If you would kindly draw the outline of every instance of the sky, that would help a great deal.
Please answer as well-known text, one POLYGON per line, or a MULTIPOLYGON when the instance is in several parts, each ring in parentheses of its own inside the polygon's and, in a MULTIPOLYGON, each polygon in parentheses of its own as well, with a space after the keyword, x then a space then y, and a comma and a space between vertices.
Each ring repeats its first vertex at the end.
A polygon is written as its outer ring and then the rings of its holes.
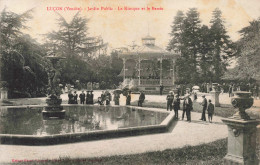
POLYGON ((40 42, 42 42, 42 34, 44 34, 57 29, 56 19, 58 18, 57 14, 49 8, 53 7, 58 7, 63 10, 56 11, 60 14, 69 22, 71 18, 78 12, 74 10, 66 10, 67 7, 74 8, 82 8, 81 15, 89 19, 88 28, 89 26, 88 32, 90 36, 101 36, 105 42, 108 42, 111 49, 131 45, 134 40, 136 44, 141 44, 141 38, 149 34, 156 38, 156 44, 165 49, 170 39, 171 25, 178 10, 185 12, 190 8, 197 8, 200 14, 200 19, 203 24, 209 25, 213 9, 218 8, 221 10, 226 23, 225 23, 228 33, 234 42, 240 38, 238 31, 244 27, 249 25, 249 22, 260 17, 260 0, 0 0, 0 10, 2 11, 5 7, 10 11, 17 13, 22 13, 30 9, 34 8, 33 17, 27 24, 31 29, 24 31, 40 42), (118 10, 118 7, 124 9, 124 7, 133 8, 141 8, 137 11, 129 10, 118 10), (148 11, 147 7, 161 8, 164 10, 152 10, 148 11), (114 10, 101 10, 101 8, 109 7, 114 10), (99 10, 92 10, 88 11, 88 7, 93 8, 99 8, 99 10))

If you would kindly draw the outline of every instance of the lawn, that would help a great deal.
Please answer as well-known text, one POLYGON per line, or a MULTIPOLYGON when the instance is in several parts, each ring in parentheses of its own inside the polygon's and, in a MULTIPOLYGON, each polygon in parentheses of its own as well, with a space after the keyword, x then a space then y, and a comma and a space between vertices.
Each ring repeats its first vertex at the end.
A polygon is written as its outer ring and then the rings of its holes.
POLYGON ((22 163, 25 164, 47 164, 45 165, 52 164, 62 164, 64 165, 77 164, 81 165, 86 164, 100 165, 98 164, 115 165, 154 165, 152 164, 160 165, 171 164, 175 165, 180 164, 196 165, 198 164, 211 165, 215 164, 218 165, 223 164, 223 159, 226 154, 227 148, 227 139, 222 139, 207 144, 203 144, 196 146, 186 146, 182 148, 172 149, 168 149, 163 151, 149 152, 140 154, 126 155, 121 155, 105 157, 86 158, 86 159, 82 158, 78 159, 72 159, 68 157, 57 159, 59 160, 49 160, 42 162, 34 162, 22 163))

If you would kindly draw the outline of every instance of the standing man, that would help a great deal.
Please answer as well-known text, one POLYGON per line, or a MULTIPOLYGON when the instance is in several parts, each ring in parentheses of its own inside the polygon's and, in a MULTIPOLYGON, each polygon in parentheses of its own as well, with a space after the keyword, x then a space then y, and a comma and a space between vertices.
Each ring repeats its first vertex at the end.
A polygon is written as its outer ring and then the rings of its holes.
POLYGON ((208 113, 208 119, 211 124, 212 122, 212 120, 214 112, 214 105, 212 104, 210 98, 209 100, 209 104, 207 109, 208 113))
POLYGON ((71 91, 69 91, 68 94, 68 104, 73 104, 73 95, 71 91))
POLYGON ((85 94, 83 90, 82 92, 79 96, 80 100, 80 104, 84 104, 85 100, 85 94))
POLYGON ((160 87, 160 95, 162 95, 164 86, 161 84, 160 87))
POLYGON ((90 91, 87 91, 86 98, 86 104, 90 104, 90 91))
POLYGON ((111 95, 109 91, 106 91, 106 105, 110 105, 111 97, 111 95))
POLYGON ((186 112, 187 120, 187 121, 191 122, 191 110, 193 109, 192 105, 192 101, 190 97, 189 98, 189 94, 186 94, 185 99, 184 97, 183 108, 182 121, 184 118, 184 116, 186 112))
POLYGON ((142 107, 142 103, 143 103, 145 99, 145 95, 143 91, 141 91, 138 102, 138 106, 142 107))
POLYGON ((115 91, 114 92, 114 101, 115 105, 119 105, 119 102, 120 96, 119 92, 115 91))
POLYGON ((233 91, 232 86, 230 83, 228 91, 229 95, 230 98, 232 95, 232 89, 233 91))
POLYGON ((90 91, 89 100, 89 104, 94 104, 94 99, 93 90, 90 91))
POLYGON ((130 105, 131 103, 131 91, 129 91, 126 97, 126 105, 130 105))
POLYGON ((202 95, 202 97, 203 99, 201 104, 203 108, 202 111, 202 115, 200 120, 205 121, 206 121, 206 117, 205 113, 206 115, 207 105, 207 98, 206 100, 205 95, 202 95))
POLYGON ((76 91, 74 91, 73 98, 73 104, 78 104, 78 100, 77 102, 78 95, 76 91))
POLYGON ((174 98, 173 92, 171 90, 167 96, 166 101, 167 99, 167 112, 170 108, 170 111, 172 111, 172 106, 174 98))
POLYGON ((180 108, 180 100, 179 95, 176 95, 176 99, 174 99, 173 107, 175 114, 175 118, 178 119, 178 111, 180 108))
POLYGON ((104 102, 106 98, 106 95, 104 91, 102 91, 101 97, 101 101, 104 102))

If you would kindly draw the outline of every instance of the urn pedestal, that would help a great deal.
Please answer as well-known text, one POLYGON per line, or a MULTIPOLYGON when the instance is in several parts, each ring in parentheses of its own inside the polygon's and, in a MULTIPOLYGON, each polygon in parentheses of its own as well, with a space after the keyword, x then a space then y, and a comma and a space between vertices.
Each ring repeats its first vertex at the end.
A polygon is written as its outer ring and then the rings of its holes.
POLYGON ((222 119, 222 120, 228 127, 228 152, 224 159, 224 164, 237 165, 258 165, 258 161, 256 157, 256 137, 257 125, 260 123, 256 120, 252 120, 246 113, 245 110, 253 105, 253 98, 251 98, 251 93, 249 92, 245 92, 239 91, 241 92, 236 92, 234 96, 231 100, 232 105, 236 108, 237 108, 238 112, 234 115, 231 117, 226 119, 222 119))
POLYGON ((215 106, 216 107, 220 107, 219 96, 219 94, 222 92, 218 91, 211 91, 210 93, 212 96, 212 102, 215 106))
POLYGON ((250 120, 246 121, 233 119, 222 119, 225 124, 227 124, 228 128, 228 152, 224 159, 224 164, 231 165, 258 165, 257 159, 256 156, 256 126, 258 125, 258 121, 254 120, 250 120))
POLYGON ((8 99, 8 90, 4 88, 1 88, 0 91, 0 100, 3 100, 8 99))

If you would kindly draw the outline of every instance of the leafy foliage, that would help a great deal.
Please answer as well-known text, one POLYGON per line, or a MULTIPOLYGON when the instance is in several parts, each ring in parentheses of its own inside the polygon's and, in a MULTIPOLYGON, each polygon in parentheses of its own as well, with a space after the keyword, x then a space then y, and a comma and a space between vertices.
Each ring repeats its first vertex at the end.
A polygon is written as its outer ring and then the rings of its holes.
POLYGON ((56 54, 67 57, 61 63, 61 82, 64 84, 68 83, 71 84, 76 84, 77 79, 83 86, 89 82, 98 82, 102 83, 101 88, 111 88, 114 83, 118 86, 119 80, 116 74, 121 70, 122 63, 112 52, 111 56, 106 56, 106 50, 107 44, 103 42, 102 38, 98 37, 90 37, 87 32, 88 28, 87 29, 88 20, 80 15, 79 11, 73 18, 70 22, 67 22, 64 17, 58 14, 59 18, 57 21, 60 30, 51 32, 46 35, 46 42, 44 45, 47 50, 48 50, 48 54, 56 54))
POLYGON ((24 13, 19 15, 8 11, 5 9, 1 12, 0 19, 0 26, 1 56, 1 81, 4 81, 8 84, 9 94, 12 97, 22 97, 39 96, 43 96, 45 92, 47 80, 47 74, 45 70, 49 65, 48 61, 44 60, 42 56, 44 54, 44 50, 41 48, 39 44, 28 35, 23 34, 21 30, 28 27, 24 25, 27 20, 31 18, 31 14, 32 10, 27 11, 24 13))
POLYGON ((221 77, 226 69, 227 64, 227 60, 234 54, 233 49, 233 45, 228 36, 224 24, 224 22, 221 17, 221 12, 218 8, 213 11, 213 17, 211 21, 211 28, 205 25, 201 25, 198 12, 196 8, 192 8, 187 12, 185 16, 182 11, 178 11, 173 23, 172 30, 171 34, 172 38, 169 43, 168 50, 173 51, 181 54, 180 58, 176 62, 176 66, 178 82, 176 83, 190 83, 194 84, 201 82, 219 82, 221 77))
POLYGON ((211 22, 211 26, 210 31, 212 47, 213 61, 212 60, 214 74, 213 81, 218 82, 220 81, 221 75, 222 77, 225 71, 226 71, 227 61, 228 58, 233 56, 233 44, 230 39, 230 38, 227 34, 227 32, 224 25, 224 22, 221 17, 222 17, 222 13, 217 7, 213 12, 213 17, 210 22, 211 22))
POLYGON ((260 44, 259 46, 260 40, 260 17, 259 19, 251 21, 249 26, 245 27, 239 31, 241 35, 242 38, 236 43, 239 49, 237 54, 238 54, 237 60, 238 64, 238 66, 231 71, 227 72, 224 76, 225 78, 232 77, 233 79, 244 80, 249 81, 253 79, 258 80, 260 79, 260 69, 259 65, 260 61, 260 55, 259 57, 260 51, 260 44))

